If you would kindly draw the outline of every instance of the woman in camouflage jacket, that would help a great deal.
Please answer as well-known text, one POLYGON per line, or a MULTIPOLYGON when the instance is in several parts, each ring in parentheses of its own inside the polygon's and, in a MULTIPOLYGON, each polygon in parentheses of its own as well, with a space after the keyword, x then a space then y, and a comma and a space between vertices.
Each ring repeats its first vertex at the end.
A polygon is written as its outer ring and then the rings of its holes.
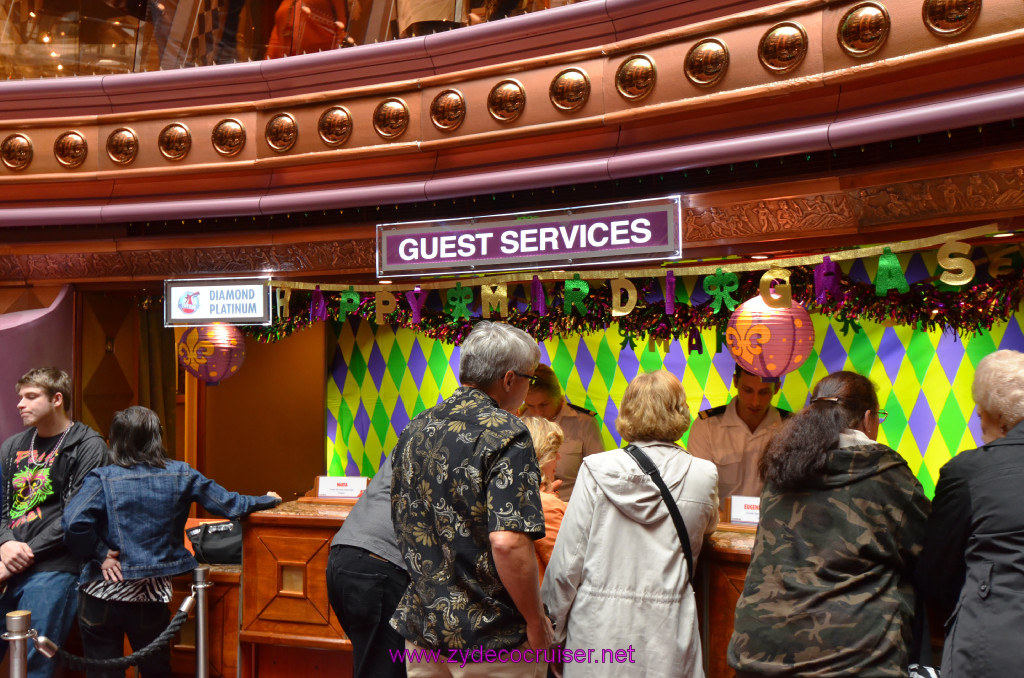
POLYGON ((921 550, 929 505, 921 487, 906 463, 893 449, 875 442, 882 417, 873 384, 865 377, 846 371, 826 376, 815 387, 808 407, 788 420, 767 448, 760 468, 766 482, 761 501, 761 517, 743 594, 737 604, 734 633, 728 651, 728 662, 740 676, 799 676, 803 678, 906 677, 914 601, 913 575, 915 562, 921 550))

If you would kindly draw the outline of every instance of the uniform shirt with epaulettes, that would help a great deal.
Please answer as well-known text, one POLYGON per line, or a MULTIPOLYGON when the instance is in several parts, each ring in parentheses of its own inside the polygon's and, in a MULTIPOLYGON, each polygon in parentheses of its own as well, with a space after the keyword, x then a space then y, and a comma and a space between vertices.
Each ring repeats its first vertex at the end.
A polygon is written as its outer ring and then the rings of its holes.
POLYGON ((702 411, 693 423, 686 448, 693 456, 712 461, 719 470, 719 497, 738 496, 760 496, 763 484, 758 471, 759 461, 771 437, 782 420, 792 413, 771 406, 765 417, 752 433, 737 411, 738 399, 734 398, 729 404, 702 411))
POLYGON ((559 455, 555 470, 555 478, 563 482, 557 494, 564 501, 569 501, 583 458, 589 455, 605 451, 605 446, 597 420, 597 414, 591 410, 571 404, 567 399, 563 398, 562 405, 553 421, 561 427, 563 432, 563 443, 559 449, 559 455))

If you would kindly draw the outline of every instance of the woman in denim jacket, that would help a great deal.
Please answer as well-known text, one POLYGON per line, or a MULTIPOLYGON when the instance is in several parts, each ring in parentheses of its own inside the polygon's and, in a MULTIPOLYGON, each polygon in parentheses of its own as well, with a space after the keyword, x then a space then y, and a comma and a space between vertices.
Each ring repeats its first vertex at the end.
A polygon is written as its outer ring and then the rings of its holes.
MULTIPOLYGON (((136 650, 146 646, 167 627, 170 617, 171 577, 196 568, 197 560, 184 548, 184 527, 192 502, 197 502, 210 513, 233 519, 279 504, 280 495, 248 496, 230 492, 181 461, 166 459, 158 415, 148 408, 137 406, 115 413, 110 429, 112 464, 90 472, 62 515, 66 546, 86 561, 80 581, 78 617, 86 658, 108 659, 122 656, 124 634, 136 650)), ((145 678, 171 676, 169 649, 165 649, 139 662, 145 678)), ((123 672, 89 671, 89 678, 123 675, 123 672)))

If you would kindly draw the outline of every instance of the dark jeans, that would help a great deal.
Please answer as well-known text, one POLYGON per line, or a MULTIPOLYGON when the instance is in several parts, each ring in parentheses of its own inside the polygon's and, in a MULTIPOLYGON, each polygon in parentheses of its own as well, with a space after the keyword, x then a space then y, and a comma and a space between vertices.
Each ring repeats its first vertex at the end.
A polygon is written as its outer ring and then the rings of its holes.
MULTIPOLYGON (((85 658, 93 659, 110 659, 124 656, 123 649, 124 635, 128 637, 133 652, 144 648, 166 628, 170 621, 170 614, 167 604, 158 602, 133 602, 105 601, 83 593, 79 593, 78 617, 85 658)), ((143 678, 170 678, 171 674, 169 647, 165 647, 138 663, 143 678)), ((124 670, 106 671, 101 669, 87 671, 88 678, 124 678, 124 670)))
POLYGON ((398 655, 405 649, 405 639, 389 625, 389 621, 409 582, 409 578, 404 570, 358 547, 338 545, 331 548, 326 572, 329 601, 353 647, 353 678, 406 678, 405 661, 393 661, 391 651, 398 655))
MULTIPOLYGON (((69 572, 46 571, 38 572, 30 571, 25 574, 16 575, 9 579, 6 592, 0 598, 0 618, 14 610, 27 610, 31 612, 32 627, 58 644, 63 645, 75 615, 77 576, 69 572)), ((27 654, 28 674, 31 678, 47 678, 53 675, 57 663, 36 650, 33 643, 29 641, 27 654)), ((6 654, 8 643, 0 640, 0 660, 6 654)))

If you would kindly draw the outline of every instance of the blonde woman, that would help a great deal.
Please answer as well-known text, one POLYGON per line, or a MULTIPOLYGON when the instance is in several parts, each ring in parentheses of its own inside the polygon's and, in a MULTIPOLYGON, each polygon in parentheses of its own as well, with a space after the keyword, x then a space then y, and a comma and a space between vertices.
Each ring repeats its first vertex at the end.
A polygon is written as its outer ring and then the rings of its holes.
MULTIPOLYGON (((655 483, 624 450, 618 449, 585 457, 542 586, 542 596, 555 620, 556 642, 564 643, 565 651, 593 650, 594 663, 565 663, 564 678, 621 678, 624 667, 613 662, 600 663, 602 651, 634 648, 627 674, 632 677, 702 678, 703 672, 693 587, 679 536, 662 495, 655 483)), ((682 516, 695 562, 705 537, 717 524, 717 470, 712 462, 692 457, 677 442, 691 422, 681 382, 672 374, 662 370, 637 376, 626 389, 615 425, 624 440, 636 445, 654 462, 682 516)))
POLYGON ((559 448, 563 441, 563 434, 559 425, 541 417, 524 417, 523 421, 530 433, 541 471, 541 496, 545 525, 545 536, 533 542, 537 555, 541 580, 543 579, 565 511, 566 503, 557 496, 559 482, 554 477, 559 448))

